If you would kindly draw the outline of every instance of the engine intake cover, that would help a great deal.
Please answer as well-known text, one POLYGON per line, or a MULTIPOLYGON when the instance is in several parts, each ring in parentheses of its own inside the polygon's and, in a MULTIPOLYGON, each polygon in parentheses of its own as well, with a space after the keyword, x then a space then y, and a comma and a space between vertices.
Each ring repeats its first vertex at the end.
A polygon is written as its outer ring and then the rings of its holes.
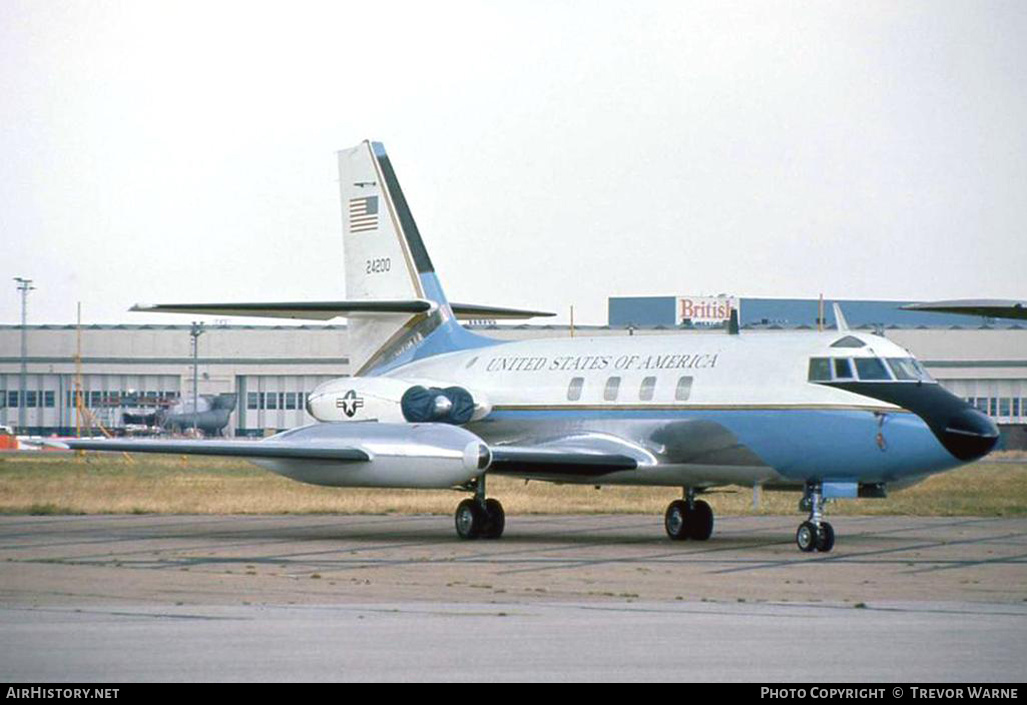
POLYGON ((432 387, 428 388, 418 385, 410 388, 402 395, 401 408, 405 421, 418 423, 431 422, 461 425, 471 421, 476 406, 473 397, 467 390, 456 386, 444 388, 432 387))

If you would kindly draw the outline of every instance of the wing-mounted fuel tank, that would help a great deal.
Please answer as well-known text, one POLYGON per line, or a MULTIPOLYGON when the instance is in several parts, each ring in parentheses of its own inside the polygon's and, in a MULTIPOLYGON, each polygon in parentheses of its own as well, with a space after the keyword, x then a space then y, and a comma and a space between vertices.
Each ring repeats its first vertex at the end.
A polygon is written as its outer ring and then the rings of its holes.
POLYGON ((463 428, 447 424, 375 423, 358 424, 338 423, 317 423, 287 431, 257 443, 248 444, 257 450, 248 458, 251 462, 293 479, 312 484, 346 487, 383 487, 437 489, 465 487, 488 468, 492 460, 489 448, 479 437, 463 428), (355 452, 364 454, 366 461, 340 462, 333 457, 333 452, 355 452), (283 447, 282 456, 257 455, 265 449, 283 447))
POLYGON ((307 412, 319 421, 377 421, 387 423, 440 423, 458 425, 483 418, 491 411, 491 406, 483 396, 457 386, 447 386, 426 381, 415 381, 381 377, 356 377, 336 379, 322 384, 308 395, 307 412))

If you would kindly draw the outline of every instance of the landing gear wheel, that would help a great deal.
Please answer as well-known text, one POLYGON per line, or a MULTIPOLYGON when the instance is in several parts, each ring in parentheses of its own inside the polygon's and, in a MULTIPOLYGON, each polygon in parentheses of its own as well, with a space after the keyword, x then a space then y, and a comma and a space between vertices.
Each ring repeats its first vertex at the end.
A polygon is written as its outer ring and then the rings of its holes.
POLYGON ((505 527, 505 513, 501 503, 497 500, 489 498, 485 502, 484 512, 486 516, 486 521, 481 534, 481 538, 492 539, 497 539, 501 537, 505 527))
POLYGON ((713 512, 709 504, 702 500, 694 501, 690 507, 687 500, 676 500, 668 506, 665 515, 665 529, 669 537, 674 540, 689 539, 703 541, 709 539, 713 531, 714 519, 713 512))
POLYGON ((665 515, 665 529, 669 537, 673 540, 682 540, 689 537, 690 529, 691 512, 689 512, 688 504, 683 500, 676 500, 668 506, 665 515))
POLYGON ((796 534, 796 542, 800 550, 804 552, 812 552, 817 549, 818 535, 817 527, 811 522, 807 521, 802 523, 799 527, 796 534))
POLYGON ((481 536, 488 522, 488 517, 478 502, 472 499, 465 499, 458 506, 455 513, 455 527, 459 538, 467 540, 476 539, 481 536))
POLYGON ((833 528, 828 522, 821 522, 816 539, 816 551, 827 553, 832 550, 835 540, 835 536, 833 528))
POLYGON ((689 538, 695 540, 704 541, 709 539, 712 533, 714 524, 714 517, 713 512, 709 504, 701 500, 697 500, 694 504, 688 524, 689 534, 689 538))

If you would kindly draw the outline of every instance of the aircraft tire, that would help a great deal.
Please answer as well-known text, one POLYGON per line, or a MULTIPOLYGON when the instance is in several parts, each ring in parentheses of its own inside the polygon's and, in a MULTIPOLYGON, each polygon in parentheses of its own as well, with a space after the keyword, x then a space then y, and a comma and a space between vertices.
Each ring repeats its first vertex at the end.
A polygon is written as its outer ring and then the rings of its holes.
POLYGON ((812 522, 806 521, 801 524, 796 533, 796 543, 800 550, 804 552, 812 552, 816 550, 818 533, 816 526, 812 522))
POLYGON ((464 499, 458 506, 454 516, 456 532, 461 539, 472 540, 480 537, 487 522, 487 517, 478 502, 472 499, 464 499))
POLYGON ((505 512, 500 502, 496 499, 488 498, 485 503, 485 507, 486 521, 481 534, 481 538, 492 539, 498 539, 502 536, 505 526, 505 512))
POLYGON ((712 534, 714 525, 714 515, 712 509, 708 503, 702 500, 699 500, 694 503, 694 507, 690 514, 688 522, 688 537, 694 540, 703 541, 708 540, 712 534))
POLYGON ((687 503, 683 500, 674 500, 668 507, 665 514, 665 529, 669 537, 673 540, 682 540, 689 537, 692 518, 692 514, 689 510, 687 503))
POLYGON ((816 551, 827 553, 831 551, 835 542, 835 535, 832 525, 826 522, 821 522, 816 539, 816 551))

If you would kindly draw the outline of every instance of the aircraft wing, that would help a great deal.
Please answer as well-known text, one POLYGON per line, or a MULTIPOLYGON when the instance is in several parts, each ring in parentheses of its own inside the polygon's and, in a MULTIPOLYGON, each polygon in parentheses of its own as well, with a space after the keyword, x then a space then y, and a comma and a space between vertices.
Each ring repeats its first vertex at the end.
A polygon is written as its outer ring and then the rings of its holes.
MULTIPOLYGON (((599 476, 618 471, 634 470, 655 460, 637 446, 617 438, 600 434, 584 434, 557 438, 530 445, 489 445, 476 435, 458 426, 434 423, 339 423, 310 424, 261 441, 64 439, 49 444, 76 450, 177 454, 231 457, 250 460, 323 461, 362 465, 369 474, 397 472, 417 482, 431 463, 443 462, 461 477, 469 478, 485 472, 546 478, 574 478, 599 476)), ((447 475, 444 486, 452 486, 452 475, 447 475)), ((338 484, 346 484, 340 476, 338 484)))
POLYGON ((638 469, 639 464, 638 460, 628 455, 619 453, 587 452, 540 447, 495 446, 491 448, 492 462, 488 471, 497 474, 508 474, 598 476, 617 471, 638 469))
POLYGON ((543 439, 529 445, 494 445, 490 447, 492 461, 488 471, 494 473, 557 479, 561 477, 582 477, 599 476, 614 472, 635 470, 642 466, 655 464, 655 459, 640 447, 621 438, 603 433, 577 433, 543 439))
POLYGON ((130 440, 99 440, 63 439, 58 443, 73 450, 178 454, 191 454, 243 458, 326 460, 345 462, 370 462, 372 457, 366 452, 357 448, 302 445, 284 442, 236 441, 197 441, 175 440, 144 441, 130 440))
MULTIPOLYGON (((301 445, 287 442, 161 440, 156 441, 62 439, 59 444, 73 450, 219 456, 224 457, 338 461, 345 462, 372 462, 371 456, 361 449, 335 446, 317 446, 306 443, 301 445)), ((493 446, 491 450, 493 460, 488 470, 499 473, 548 473, 578 475, 599 475, 618 470, 632 470, 638 468, 638 460, 627 455, 614 453, 595 453, 540 447, 493 446)))
POLYGON ((904 310, 927 311, 1009 319, 1027 319, 1027 301, 980 299, 964 299, 958 300, 929 302, 906 305, 902 307, 904 310))

